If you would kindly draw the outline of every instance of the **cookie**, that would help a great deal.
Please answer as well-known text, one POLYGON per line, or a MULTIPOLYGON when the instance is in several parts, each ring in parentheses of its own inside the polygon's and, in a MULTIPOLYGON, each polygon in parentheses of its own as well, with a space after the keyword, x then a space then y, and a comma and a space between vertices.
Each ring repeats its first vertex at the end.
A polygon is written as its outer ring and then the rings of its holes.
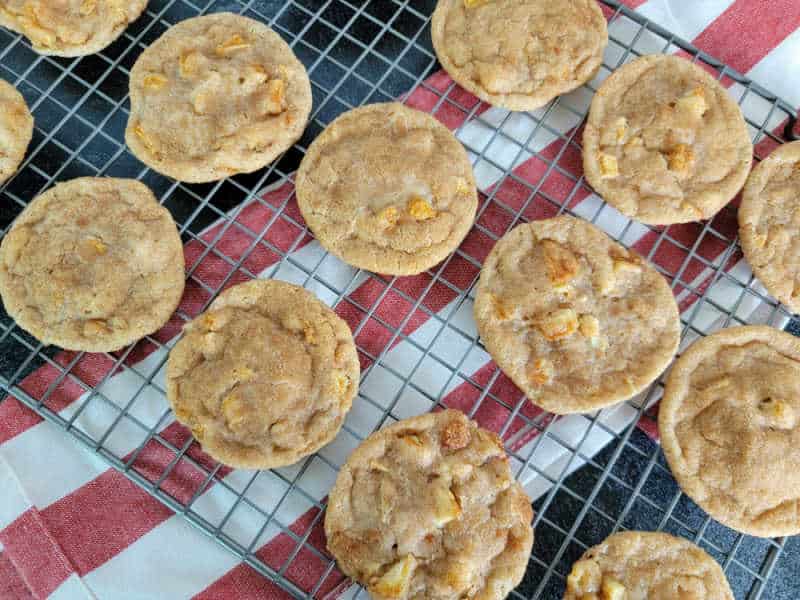
POLYGON ((625 65, 607 78, 593 98, 583 138, 583 163, 586 179, 603 199, 628 217, 653 225, 681 223, 711 218, 737 194, 745 182, 751 166, 753 148, 741 110, 725 89, 703 69, 682 58, 662 55, 652 55, 639 58, 625 65))
POLYGON ((32 138, 34 120, 22 95, 11 85, 0 79, 0 184, 6 181, 15 173, 24 159, 28 147, 32 138))
POLYGON ((78 178, 55 186, 34 199, 18 217, 0 244, 0 293, 7 312, 20 326, 42 342, 67 349, 95 352, 117 350, 161 328, 168 320, 178 305, 184 289, 184 259, 182 243, 170 213, 160 205, 147 187, 135 180, 104 178, 78 178))
POLYGON ((310 292, 300 287, 276 280, 256 280, 234 286, 219 296, 205 313, 186 325, 183 337, 170 353, 167 369, 167 395, 178 420, 189 427, 204 451, 222 463, 239 468, 268 469, 290 464, 316 451, 333 439, 340 429, 357 391, 360 367, 351 331, 345 322, 310 292))
POLYGON ((793 142, 779 147, 754 168, 744 188, 738 215, 740 240, 746 258, 756 275, 770 293, 796 313, 800 311, 800 246, 797 242, 800 237, 800 142, 793 142))
POLYGON ((685 493, 717 521, 735 530, 755 536, 774 537, 800 534, 800 338, 766 326, 747 326, 725 329, 695 342, 676 362, 668 378, 659 413, 659 425, 663 450, 673 474, 685 493))
POLYGON ((373 599, 423 599, 440 600, 466 598, 489 600, 505 598, 520 581, 525 573, 533 542, 531 501, 520 485, 513 479, 501 440, 494 434, 480 428, 459 411, 448 410, 407 419, 372 434, 354 451, 340 471, 329 497, 325 526, 328 548, 344 573, 366 587, 373 599))
POLYGON ((413 275, 435 266, 457 248, 471 227, 477 208, 477 193, 472 168, 465 150, 452 133, 430 115, 397 103, 383 103, 354 109, 340 116, 312 143, 297 172, 296 191, 299 206, 306 222, 323 247, 352 266, 390 275, 413 275))
POLYGON ((311 87, 305 68, 280 36, 258 21, 228 13, 218 13, 185 20, 170 28, 141 54, 131 70, 130 83, 131 110, 125 136, 126 142, 138 159, 157 172, 184 182, 210 182, 236 174, 256 171, 270 163, 300 138, 307 123, 312 105, 311 87))
POLYGON ((85 56, 99 52, 116 40, 130 24, 138 18, 146 8, 148 0, 6 0, 0 4, 0 24, 29 38, 32 48, 40 54, 67 57, 85 56))
POLYGON ((482 267, 475 303, 475 317, 482 342, 493 359, 534 404, 557 414, 588 412, 626 399, 642 391, 663 372, 677 350, 680 334, 679 312, 667 280, 634 252, 629 251, 589 223, 566 215, 516 226, 496 244, 482 267))
POLYGON ((586 551, 579 561, 574 564, 567 580, 567 589, 563 600, 583 600, 587 598, 602 600, 673 600, 678 599, 733 600, 734 596, 720 565, 702 549, 685 539, 658 532, 629 531, 611 535, 600 544, 586 551))
POLYGON ((459 85, 488 103, 512 110, 532 110, 543 106, 557 96, 575 89, 595 76, 601 64, 608 37, 606 20, 596 0, 439 0, 432 17, 431 32, 435 52, 442 66, 459 85))

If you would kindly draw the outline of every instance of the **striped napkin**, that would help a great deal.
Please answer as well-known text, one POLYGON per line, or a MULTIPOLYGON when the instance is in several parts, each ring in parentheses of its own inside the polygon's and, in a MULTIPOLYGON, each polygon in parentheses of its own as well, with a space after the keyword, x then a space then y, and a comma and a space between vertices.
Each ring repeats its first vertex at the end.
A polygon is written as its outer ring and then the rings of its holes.
MULTIPOLYGON (((694 322, 684 341, 727 325, 725 311, 733 310, 738 319, 784 327, 784 315, 754 295, 739 296, 752 274, 740 254, 727 250, 736 233, 735 209, 726 209, 706 227, 699 223, 670 227, 666 238, 622 216, 568 177, 581 175, 578 126, 592 96, 586 88, 567 95, 553 108, 513 114, 481 104, 439 71, 403 96, 407 104, 430 112, 451 128, 471 152, 483 201, 478 223, 457 253, 431 274, 388 280, 354 270, 326 254, 304 228, 288 179, 212 226, 185 246, 186 266, 193 271, 180 311, 194 317, 209 302, 211 290, 256 276, 278 278, 307 286, 329 304, 353 327, 365 374, 360 394, 341 434, 313 460, 262 474, 221 467, 205 456, 168 411, 164 393, 163 361, 184 320, 176 318, 154 336, 162 345, 141 341, 119 366, 110 355, 61 352, 53 360, 72 374, 63 378, 60 369, 47 363, 26 377, 20 386, 35 399, 47 395, 47 407, 74 421, 75 429, 95 437, 108 430, 120 413, 108 403, 129 411, 102 443, 117 456, 130 458, 135 472, 194 510, 232 541, 245 545, 299 589, 320 598, 354 594, 351 586, 326 558, 320 504, 335 479, 337 468, 362 438, 379 425, 393 398, 392 417, 402 418, 430 410, 434 402, 462 409, 502 435, 512 455, 512 466, 534 499, 548 492, 552 481, 584 464, 568 447, 580 447, 582 456, 591 457, 641 414, 633 402, 603 410, 596 419, 576 415, 555 420, 537 411, 472 341, 476 335, 469 289, 494 241, 515 223, 509 208, 531 219, 554 215, 557 209, 545 196, 590 220, 690 286, 674 288, 685 320, 694 322), (209 470, 217 469, 212 480, 183 460, 162 480, 161 475, 176 455, 160 441, 146 437, 146 428, 158 428, 163 439, 209 470), (530 421, 549 425, 550 436, 538 438, 530 421), (91 397, 85 386, 98 388, 107 401, 91 397), (713 268, 722 265, 730 277, 713 278, 713 268), (547 110, 548 128, 536 126, 547 110), (526 183, 541 186, 533 198, 526 183), (454 103, 440 101, 445 91, 454 103), (242 269, 232 268, 244 256, 242 269)), ((83 447, 10 397, 0 404, 0 598, 289 598, 289 594, 253 571, 83 447)), ((796 105, 800 103, 800 4, 794 0, 628 0, 626 4, 796 105)), ((757 124, 769 116, 769 106, 750 94, 742 104, 747 117, 757 124)), ((635 39, 638 52, 674 51, 658 36, 645 32, 635 39)), ((610 24, 611 36, 626 42, 637 36, 638 26, 621 17, 610 24)), ((651 406, 658 400, 658 389, 638 401, 648 407, 638 425, 656 438, 651 406)), ((625 53, 612 42, 605 63, 614 66, 625 53)), ((740 84, 722 80, 737 100, 745 92, 740 84)), ((760 141, 756 151, 761 157, 771 151, 771 141, 760 141)), ((767 124, 777 131, 783 126, 777 113, 767 124)))

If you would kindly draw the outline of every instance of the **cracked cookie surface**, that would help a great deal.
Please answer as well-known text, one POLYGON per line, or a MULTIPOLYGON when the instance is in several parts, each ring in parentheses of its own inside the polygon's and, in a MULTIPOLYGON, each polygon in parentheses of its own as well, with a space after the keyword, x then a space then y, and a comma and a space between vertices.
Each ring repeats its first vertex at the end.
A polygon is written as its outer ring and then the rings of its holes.
POLYGON ((743 533, 765 537, 776 537, 800 533, 800 362, 800 340, 790 334, 765 326, 748 326, 725 329, 695 342, 674 365, 667 381, 659 412, 659 424, 662 446, 673 474, 685 493, 720 523, 743 533))
POLYGON ((16 220, 0 246, 0 293, 7 311, 21 327, 43 342, 67 349, 96 352, 116 350, 154 332, 166 323, 179 303, 184 287, 184 259, 182 243, 170 213, 156 201, 151 191, 136 180, 105 178, 80 178, 59 184, 34 199, 16 220))
POLYGON ((477 288, 475 316, 482 341, 495 362, 535 404, 553 413, 564 414, 591 411, 635 396, 660 375, 673 357, 679 341, 680 325, 677 305, 667 281, 638 255, 615 242, 595 226, 567 215, 517 226, 498 241, 483 266, 477 288))
POLYGON ((513 479, 502 443, 496 435, 477 426, 458 410, 448 410, 406 419, 370 435, 347 459, 329 496, 325 527, 329 548, 343 572, 365 586, 374 599, 454 599, 466 597, 483 600, 504 599, 523 578, 533 543, 531 501, 520 485, 513 479))
POLYGON ((205 452, 221 462, 234 467, 266 469, 291 464, 329 443, 339 431, 358 388, 360 367, 351 331, 344 321, 310 292, 300 287, 277 280, 256 280, 234 286, 220 295, 204 313, 186 325, 183 337, 170 353, 167 370, 167 395, 178 420, 189 427, 205 452))
POLYGON ((40 54, 68 57, 83 56, 99 52, 118 38, 128 26, 141 15, 147 4, 147 0, 4 0, 0 5, 0 24, 29 38, 33 49, 40 54))
POLYGON ((477 193, 472 168, 465 150, 452 133, 429 114, 396 103, 368 105, 345 113, 332 122, 311 145, 297 172, 296 190, 299 207, 310 228, 324 247, 350 265, 376 272, 394 275, 412 275, 433 267, 458 247, 472 225, 477 208, 477 193))
POLYGON ((754 168, 743 190, 742 200, 738 213, 740 238, 745 257, 756 275, 772 295, 789 307, 795 313, 800 312, 800 141, 780 146, 754 168))
POLYGON ((22 95, 10 84, 0 79, 0 184, 9 179, 17 170, 24 158, 33 134, 34 119, 22 95))
POLYGON ((667 600, 682 599, 707 600, 733 600, 734 596, 719 564, 701 548, 685 539, 658 532, 628 531, 611 535, 600 544, 586 551, 579 561, 574 564, 567 579, 567 589, 563 600, 667 600))
POLYGON ((302 135, 312 106, 311 86, 305 68, 280 36, 258 21, 228 13, 219 13, 185 20, 172 27, 142 53, 131 70, 130 85, 131 111, 125 135, 127 144, 141 161, 158 172, 185 182, 210 182, 236 174, 256 171, 273 161, 302 135))
POLYGON ((608 42, 607 24, 596 0, 439 0, 431 22, 432 39, 437 56, 448 74, 464 88, 486 102, 512 110, 532 110, 543 106, 555 97, 578 87, 593 77, 602 63, 603 52, 608 42))
POLYGON ((681 223, 711 218, 737 194, 745 182, 752 163, 752 144, 740 108, 724 88, 704 70, 684 59, 675 56, 653 55, 639 58, 623 66, 608 77, 594 96, 584 134, 583 162, 585 175, 590 184, 606 201, 628 217, 653 225, 681 223))

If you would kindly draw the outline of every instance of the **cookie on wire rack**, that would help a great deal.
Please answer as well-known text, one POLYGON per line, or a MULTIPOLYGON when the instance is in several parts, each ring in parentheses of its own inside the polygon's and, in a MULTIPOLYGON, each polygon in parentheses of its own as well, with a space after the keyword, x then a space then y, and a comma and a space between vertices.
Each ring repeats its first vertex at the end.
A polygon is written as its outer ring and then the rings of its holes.
POLYGON ((477 210, 477 191, 471 164, 464 148, 454 135, 431 115, 398 103, 378 103, 354 109, 339 116, 313 142, 299 168, 296 180, 297 201, 304 218, 322 246, 347 263, 356 267, 391 275, 413 275, 435 266, 457 248, 471 227, 477 210))
POLYGON ((800 311, 800 234, 800 141, 779 146, 754 168, 744 188, 738 214, 740 239, 745 257, 756 275, 770 293, 796 313, 800 311))
POLYGON ((8 180, 17 170, 22 162, 33 135, 34 119, 22 95, 10 84, 0 79, 0 185, 8 180))
POLYGON ((712 517, 727 527, 753 536, 774 537, 800 534, 800 368, 800 339, 788 333, 766 326, 745 326, 724 329, 694 342, 675 363, 667 380, 659 411, 659 428, 663 450, 673 474, 685 493, 712 517))
POLYGON ((233 286, 218 297, 205 313, 186 325, 184 335, 170 353, 167 369, 167 395, 178 420, 189 427, 206 452, 219 461, 233 467, 266 469, 291 464, 314 452, 332 440, 340 429, 358 388, 360 366, 352 334, 347 324, 308 290, 277 280, 256 280, 233 286))
POLYGON ((593 98, 583 137, 583 165, 587 180, 603 199, 626 216, 648 224, 659 225, 689 222, 711 218, 740 191, 750 171, 753 149, 748 130, 740 108, 724 87, 703 69, 687 60, 676 56, 651 55, 638 58, 618 69, 605 80, 593 98))
POLYGON ((0 293, 6 310, 17 324, 45 344, 54 344, 66 349, 96 352, 117 350, 161 328, 175 311, 184 290, 184 259, 182 242, 170 212, 159 204, 146 186, 136 180, 86 177, 60 183, 34 199, 18 217, 0 244, 0 293))
POLYGON ((596 0, 439 0, 432 17, 431 27, 432 39, 436 54, 443 67, 456 82, 479 98, 493 105, 513 110, 531 110, 542 107, 557 96, 575 89, 594 77, 601 65, 608 38, 606 20, 596 0))
POLYGON ((504 599, 525 575, 533 541, 531 501, 519 483, 513 479, 502 441, 455 409, 405 419, 370 435, 350 456, 341 469, 330 495, 325 520, 328 547, 343 572, 365 586, 375 600, 420 598, 441 599, 475 598, 489 600, 504 599))
POLYGON ((482 267, 475 300, 475 317, 481 339, 492 358, 534 404, 557 414, 589 412, 629 398, 642 391, 662 373, 676 353, 680 336, 679 311, 670 287, 663 276, 634 252, 611 240, 604 232, 584 221, 566 215, 517 226, 498 241, 482 267))
POLYGON ((701 548, 685 539, 659 532, 628 531, 611 535, 600 544, 587 550, 573 566, 567 578, 567 588, 563 600, 673 600, 677 599, 734 600, 733 593, 720 565, 701 548))
POLYGON ((305 68, 281 37, 264 24, 249 18, 229 13, 218 13, 185 20, 170 28, 141 54, 131 70, 130 83, 131 110, 125 135, 126 142, 138 159, 156 171, 180 181, 197 183, 215 181, 235 174, 253 172, 269 164, 299 139, 307 123, 312 105, 311 87, 305 68))
POLYGON ((0 5, 0 24, 29 38, 33 49, 40 54, 67 57, 85 56, 99 52, 116 40, 132 22, 138 19, 147 6, 147 0, 4 0, 0 5))

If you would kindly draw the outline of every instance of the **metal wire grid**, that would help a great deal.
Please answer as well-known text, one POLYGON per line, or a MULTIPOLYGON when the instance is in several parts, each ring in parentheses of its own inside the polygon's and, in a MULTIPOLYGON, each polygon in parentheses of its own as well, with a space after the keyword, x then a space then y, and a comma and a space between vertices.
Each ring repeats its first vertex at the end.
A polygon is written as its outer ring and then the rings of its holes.
MULTIPOLYGON (((784 540, 757 540, 732 533, 711 520, 677 490, 658 447, 636 429, 637 419, 653 420, 647 408, 661 393, 660 382, 634 403, 635 417, 621 431, 608 425, 600 413, 586 417, 587 426, 577 443, 559 435, 550 414, 532 412, 522 396, 510 403, 496 392, 502 380, 498 369, 481 379, 467 368, 481 345, 472 327, 461 318, 471 307, 470 296, 481 261, 464 247, 428 275, 422 290, 410 294, 400 280, 354 270, 344 282, 327 276, 330 257, 322 253, 309 262, 296 257, 309 233, 291 210, 291 190, 276 200, 260 195, 265 187, 286 182, 313 137, 338 114, 361 103, 391 99, 415 88, 435 97, 434 114, 454 113, 486 130, 479 144, 467 142, 475 168, 491 170, 525 191, 522 205, 508 204, 500 185, 484 191, 475 232, 492 241, 500 236, 481 219, 490 212, 504 214, 505 229, 530 218, 534 206, 546 206, 549 213, 571 212, 571 201, 589 188, 563 164, 570 151, 580 150, 576 126, 565 132, 551 124, 560 110, 580 122, 586 113, 566 96, 534 114, 485 115, 452 84, 442 89, 425 80, 437 68, 427 29, 432 2, 332 0, 249 1, 152 0, 146 14, 118 42, 97 56, 71 61, 36 56, 21 37, 0 33, 0 75, 23 90, 36 116, 37 128, 32 150, 19 174, 4 187, 4 230, 29 200, 54 182, 82 175, 134 176, 151 186, 176 218, 185 241, 202 249, 186 275, 208 304, 225 284, 258 275, 247 267, 253 252, 266 251, 277 259, 273 273, 288 269, 333 304, 345 303, 361 316, 354 332, 362 358, 368 361, 357 402, 373 415, 366 427, 347 421, 344 446, 312 457, 293 468, 230 477, 227 469, 200 456, 191 439, 166 436, 170 410, 148 419, 142 406, 164 390, 157 379, 168 348, 157 335, 110 357, 114 367, 93 386, 78 372, 82 354, 59 353, 36 342, 5 316, 0 324, 0 351, 13 359, 2 367, 1 386, 49 421, 59 425, 125 475, 295 597, 324 597, 338 581, 331 558, 315 540, 325 507, 314 480, 333 477, 348 449, 387 421, 404 417, 404 400, 411 394, 431 406, 442 406, 441 391, 460 383, 474 391, 471 417, 492 404, 508 414, 501 431, 520 478, 535 476, 549 483, 549 491, 535 503, 537 541, 524 582, 512 595, 523 598, 559 598, 571 562, 587 547, 621 526, 667 529, 695 540, 720 560, 740 597, 760 598, 784 546, 784 540), (311 72, 315 102, 311 126, 298 146, 263 172, 205 186, 191 186, 164 179, 136 162, 120 141, 127 116, 127 71, 143 48, 172 24, 189 16, 222 10, 238 12, 266 22, 286 38, 311 72), (290 537, 295 548, 276 565, 257 550, 276 531, 290 537), (555 474, 538 468, 535 458, 544 441, 558 445, 569 455, 555 474), (299 587, 290 568, 300 554, 319 563, 319 578, 311 589, 299 587), (42 394, 24 390, 23 377, 41 364, 54 368, 59 375, 42 394), (282 519, 282 509, 290 500, 317 510, 299 532, 282 519), (137 381, 136 392, 121 402, 105 392, 112 375, 121 372, 137 381), (50 396, 66 382, 85 392, 70 411, 59 411, 50 396), (255 232, 238 220, 245 207, 256 203, 272 211, 261 230, 255 232), (509 168, 530 155, 547 165, 540 180, 531 183, 509 168), (227 497, 226 509, 213 520, 197 506, 212 487, 227 497), (416 362, 404 370, 387 359, 388 352, 397 341, 418 351, 416 362), (247 249, 232 258, 218 244, 232 229, 247 236, 247 249), (168 481, 178 473, 192 473, 197 481, 190 498, 177 496, 168 481), (255 515, 260 525, 244 539, 228 530, 244 510, 255 515), (391 399, 373 397, 369 381, 373 375, 398 382, 391 399), (409 332, 409 322, 420 312, 435 328, 431 338, 421 341, 409 332), (137 444, 131 453, 114 450, 114 435, 125 427, 136 432, 137 444), (366 324, 385 332, 386 341, 377 353, 361 342, 366 324), (447 373, 438 393, 414 377, 432 367, 447 373), (199 267, 210 257, 227 268, 224 277, 209 284, 199 267), (454 297, 447 311, 432 310, 428 301, 435 287, 447 290, 454 297), (457 361, 441 355, 438 344, 446 339, 458 339, 464 349, 457 361), (143 457, 155 446, 170 456, 155 474, 143 457), (489 150, 500 140, 517 151, 512 161, 498 161, 489 150), (611 441, 599 455, 586 448, 592 432, 603 432, 611 441), (543 134, 555 139, 556 155, 548 159, 534 149, 543 134), (522 140, 509 133, 513 119, 529 119, 533 129, 522 140), (570 181, 569 193, 554 197, 546 184, 553 176, 570 181), (352 292, 366 282, 380 290, 368 303, 354 298, 352 292), (276 242, 270 234, 277 223, 293 232, 292 240, 276 242), (255 491, 266 484, 280 491, 268 504, 255 491), (156 350, 157 361, 134 362, 144 347, 156 350), (101 426, 89 426, 87 414, 110 413, 101 426), (667 499, 651 492, 657 481, 672 492, 667 499), (455 263, 470 276, 461 282, 451 274, 455 263), (397 313, 390 317, 382 309, 390 299, 397 313), (519 455, 520 440, 536 436, 519 455), (206 228, 215 221, 222 225, 210 235, 206 228), (635 474, 624 466, 637 463, 635 474)), ((755 302, 770 309, 762 320, 779 326, 792 315, 761 292, 751 276, 742 278, 728 267, 739 251, 727 222, 733 211, 729 209, 702 227, 695 241, 687 245, 669 228, 660 230, 647 258, 652 261, 667 244, 685 256, 676 270, 657 265, 676 289, 696 300, 683 319, 684 341, 708 333, 696 320, 701 310, 715 310, 724 326, 747 322, 740 309, 755 302), (735 302, 722 305, 710 292, 712 285, 696 283, 688 274, 695 263, 709 270, 711 284, 724 283, 736 289, 735 302), (717 260, 708 260, 698 250, 708 242, 725 245, 717 260)), ((794 118, 789 106, 731 70, 613 1, 603 1, 615 11, 611 19, 628 25, 624 38, 612 34, 610 72, 633 54, 680 49, 741 86, 740 103, 761 103, 760 118, 748 121, 756 140, 784 141, 774 126, 794 118)), ((600 221, 609 209, 600 203, 586 219, 600 221)), ((633 224, 629 223, 613 237, 624 242, 633 224)), ((194 317, 179 310, 181 322, 194 317)))

